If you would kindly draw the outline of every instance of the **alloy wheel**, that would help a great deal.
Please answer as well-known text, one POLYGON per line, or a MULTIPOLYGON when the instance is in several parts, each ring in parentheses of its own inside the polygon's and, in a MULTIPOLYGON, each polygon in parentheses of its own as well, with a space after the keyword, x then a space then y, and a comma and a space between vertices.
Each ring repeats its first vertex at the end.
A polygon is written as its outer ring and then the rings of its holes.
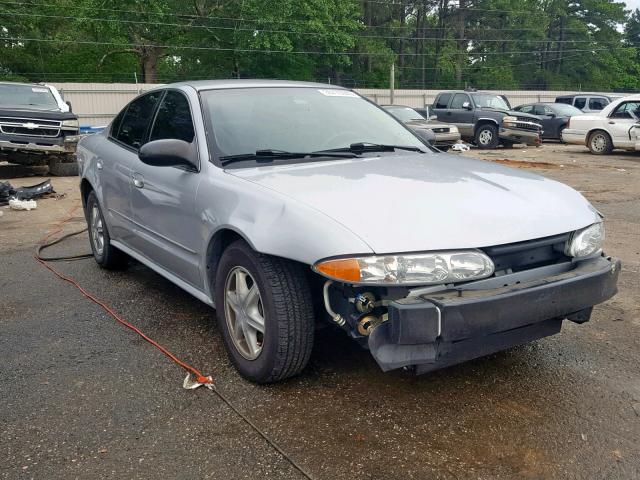
POLYGON ((479 135, 479 141, 482 145, 486 145, 490 144, 493 139, 493 135, 491 131, 489 130, 483 130, 479 135))
POLYGON ((238 352, 247 360, 255 360, 261 353, 264 341, 265 327, 264 309, 259 288, 253 277, 245 268, 237 266, 230 271, 225 282, 225 299, 224 304, 225 316, 230 336, 238 352))
POLYGON ((597 134, 592 137, 591 142, 591 146, 594 151, 599 152, 603 152, 606 148, 607 144, 607 140, 604 134, 597 134))
POLYGON ((101 256, 104 252, 104 231, 102 219, 99 209, 97 204, 93 204, 91 211, 90 221, 91 229, 91 234, 93 242, 94 247, 97 255, 101 256))

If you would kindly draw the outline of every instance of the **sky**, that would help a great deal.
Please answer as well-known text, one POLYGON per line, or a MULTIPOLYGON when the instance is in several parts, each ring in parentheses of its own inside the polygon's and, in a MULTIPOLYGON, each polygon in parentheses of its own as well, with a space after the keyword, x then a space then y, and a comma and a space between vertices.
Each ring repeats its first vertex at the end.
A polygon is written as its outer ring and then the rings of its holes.
POLYGON ((624 4, 625 2, 626 4, 628 9, 633 9, 640 8, 640 0, 625 0, 624 4))

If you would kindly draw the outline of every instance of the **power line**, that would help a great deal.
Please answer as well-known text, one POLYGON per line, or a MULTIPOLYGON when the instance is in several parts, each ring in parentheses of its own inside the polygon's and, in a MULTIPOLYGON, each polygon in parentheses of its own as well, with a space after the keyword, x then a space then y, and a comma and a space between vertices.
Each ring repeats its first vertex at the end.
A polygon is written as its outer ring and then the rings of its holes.
MULTIPOLYGON (((220 26, 197 25, 151 21, 106 18, 90 17, 81 17, 66 15, 57 15, 17 12, 11 14, 11 16, 21 16, 41 18, 52 18, 79 21, 89 21, 150 26, 160 26, 177 27, 191 29, 242 31, 254 33, 270 33, 287 34, 311 36, 331 36, 334 34, 327 32, 313 32, 289 30, 276 30, 257 27, 256 28, 220 26)), ((603 44, 612 43, 619 43, 617 42, 599 42, 593 39, 585 40, 574 40, 524 39, 504 38, 500 39, 492 38, 473 38, 429 37, 366 35, 352 35, 355 37, 361 39, 373 38, 382 39, 416 41, 461 41, 503 43, 595 43, 603 44)))
MULTIPOLYGON (((267 54, 280 53, 289 54, 343 56, 344 55, 367 56, 382 56, 387 57, 390 53, 382 52, 331 52, 300 50, 251 49, 249 48, 215 47, 177 45, 143 44, 90 41, 55 39, 28 38, 12 37, 0 37, 0 41, 11 41, 20 43, 27 42, 74 44, 89 45, 104 45, 128 48, 146 48, 169 49, 204 51, 220 51, 250 53, 263 53, 267 54)), ((451 52, 447 55, 480 56, 487 56, 525 54, 538 54, 544 52, 536 51, 516 51, 494 52, 476 52, 467 51, 463 52, 451 52)), ((545 50, 544 54, 555 53, 568 53, 605 51, 616 49, 615 47, 610 47, 606 48, 583 49, 561 50, 545 50)), ((433 56, 437 54, 433 53, 424 53, 408 52, 401 54, 405 57, 412 57, 433 56)), ((635 47, 617 47, 620 48, 637 48, 635 47)))

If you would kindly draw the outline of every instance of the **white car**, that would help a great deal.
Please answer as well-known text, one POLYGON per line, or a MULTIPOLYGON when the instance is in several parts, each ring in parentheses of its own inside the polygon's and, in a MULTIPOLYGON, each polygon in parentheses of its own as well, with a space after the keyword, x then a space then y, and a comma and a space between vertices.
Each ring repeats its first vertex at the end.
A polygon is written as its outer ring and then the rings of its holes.
POLYGON ((640 95, 631 95, 617 100, 605 107, 602 112, 571 117, 568 125, 563 132, 562 137, 564 142, 572 144, 586 145, 593 154, 601 155, 610 153, 614 148, 635 151, 640 150, 640 95))

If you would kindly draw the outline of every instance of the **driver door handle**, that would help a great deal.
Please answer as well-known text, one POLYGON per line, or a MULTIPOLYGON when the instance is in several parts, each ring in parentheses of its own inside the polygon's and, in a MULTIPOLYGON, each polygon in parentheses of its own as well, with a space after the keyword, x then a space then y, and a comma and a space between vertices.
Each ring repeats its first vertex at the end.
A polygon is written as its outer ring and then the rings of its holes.
POLYGON ((616 122, 614 121, 610 121, 607 123, 611 124, 615 124, 616 122))
POLYGON ((142 175, 138 173, 133 173, 132 175, 132 179, 133 185, 137 188, 143 188, 144 186, 144 179, 142 175))

